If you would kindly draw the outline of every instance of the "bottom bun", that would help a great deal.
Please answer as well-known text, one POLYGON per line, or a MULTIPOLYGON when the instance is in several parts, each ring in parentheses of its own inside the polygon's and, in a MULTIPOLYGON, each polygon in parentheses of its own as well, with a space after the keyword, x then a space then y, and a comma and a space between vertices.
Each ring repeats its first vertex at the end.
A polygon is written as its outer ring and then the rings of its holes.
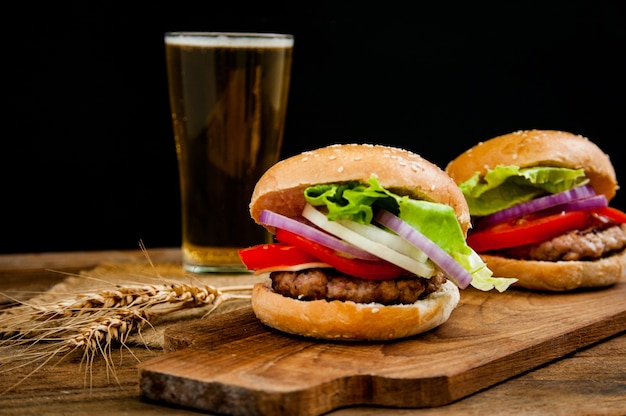
POLYGON ((459 289, 451 281, 447 281, 440 290, 412 304, 394 305, 384 305, 377 303, 366 304, 349 301, 329 301, 323 300, 303 301, 280 295, 271 289, 271 283, 257 283, 253 288, 251 301, 253 310, 259 320, 270 327, 288 333, 321 339, 358 341, 363 340, 388 340, 406 337, 422 333, 438 326, 447 321, 460 299, 459 289))
POLYGON ((511 286, 536 290, 557 291, 564 291, 577 289, 609 286, 626 277, 626 250, 614 255, 596 260, 590 261, 542 261, 520 260, 491 255, 480 255, 495 277, 513 277, 519 280, 511 286))

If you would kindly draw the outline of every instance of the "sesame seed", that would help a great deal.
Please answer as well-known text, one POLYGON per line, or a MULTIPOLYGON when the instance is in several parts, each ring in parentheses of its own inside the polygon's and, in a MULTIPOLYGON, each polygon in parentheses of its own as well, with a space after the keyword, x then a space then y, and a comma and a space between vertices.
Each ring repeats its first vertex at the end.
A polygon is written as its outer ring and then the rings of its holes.
POLYGON ((344 168, 344 166, 340 166, 337 170, 338 174, 339 173, 343 172, 344 168))

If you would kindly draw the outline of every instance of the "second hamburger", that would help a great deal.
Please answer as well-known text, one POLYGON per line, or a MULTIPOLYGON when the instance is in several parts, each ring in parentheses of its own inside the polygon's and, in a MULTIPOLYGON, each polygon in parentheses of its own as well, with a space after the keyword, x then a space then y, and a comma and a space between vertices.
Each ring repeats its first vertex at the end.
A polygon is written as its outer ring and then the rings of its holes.
POLYGON ((468 244, 478 252, 496 276, 514 277, 518 279, 514 286, 536 290, 563 291, 581 288, 610 286, 626 276, 626 213, 608 205, 618 189, 614 168, 607 154, 587 138, 567 132, 552 130, 525 130, 502 135, 480 143, 465 151, 447 165, 446 171, 459 185, 467 200, 474 225, 468 236, 468 244))

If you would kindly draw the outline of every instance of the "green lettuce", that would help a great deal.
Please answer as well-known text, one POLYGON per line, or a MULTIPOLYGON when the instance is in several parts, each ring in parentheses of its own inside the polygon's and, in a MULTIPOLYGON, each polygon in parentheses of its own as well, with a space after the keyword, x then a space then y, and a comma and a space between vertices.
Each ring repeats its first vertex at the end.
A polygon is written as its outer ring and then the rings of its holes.
POLYGON ((466 198, 471 216, 486 216, 519 203, 531 200, 540 196, 562 192, 587 183, 589 179, 585 177, 583 169, 574 169, 551 167, 540 167, 520 168, 516 166, 497 165, 494 169, 488 170, 485 176, 481 178, 478 172, 468 180, 458 185, 466 198))
POLYGON ((381 208, 393 213, 409 224, 444 250, 465 268, 473 277, 471 285, 481 290, 488 290, 495 288, 502 292, 517 279, 494 278, 484 262, 480 258, 466 243, 464 236, 452 207, 444 204, 412 199, 407 196, 399 196, 383 188, 379 183, 376 176, 372 176, 366 185, 356 182, 336 184, 327 184, 312 186, 305 190, 305 200, 313 206, 326 206, 329 220, 350 220, 368 225, 377 211, 381 208))

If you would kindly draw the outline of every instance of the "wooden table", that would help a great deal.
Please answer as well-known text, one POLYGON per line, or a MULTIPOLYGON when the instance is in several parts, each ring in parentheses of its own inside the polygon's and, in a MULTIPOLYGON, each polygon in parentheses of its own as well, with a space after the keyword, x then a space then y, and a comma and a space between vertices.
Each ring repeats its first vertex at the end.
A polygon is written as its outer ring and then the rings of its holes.
MULTIPOLYGON (((623 332, 586 348, 578 350, 541 367, 442 407, 419 409, 395 409, 368 407, 347 408, 334 411, 332 415, 378 415, 394 413, 405 415, 493 414, 508 415, 582 414, 589 415, 626 415, 626 333, 623 332)), ((104 363, 95 360, 91 373, 86 373, 80 362, 80 357, 42 367, 14 388, 0 396, 0 414, 14 415, 19 414, 47 415, 104 413, 109 414, 156 414, 187 415, 200 413, 190 409, 179 408, 162 403, 153 403, 142 399, 139 389, 137 363, 163 354, 161 350, 132 347, 132 353, 122 354, 114 364, 116 378, 108 377, 104 363), (87 374, 92 387, 85 385, 87 374)), ((92 269, 106 263, 135 264, 147 262, 144 255, 140 250, 118 251, 0 255, 0 292, 21 291, 18 300, 25 301, 36 293, 47 290, 69 274, 92 269)), ((179 249, 166 248, 148 251, 153 264, 177 264, 180 260, 179 249)), ((32 365, 7 373, 0 373, 0 393, 36 369, 32 365)), ((0 296, 0 307, 9 308, 9 300, 0 296)), ((10 354, 10 351, 0 350, 0 356, 10 354)))

